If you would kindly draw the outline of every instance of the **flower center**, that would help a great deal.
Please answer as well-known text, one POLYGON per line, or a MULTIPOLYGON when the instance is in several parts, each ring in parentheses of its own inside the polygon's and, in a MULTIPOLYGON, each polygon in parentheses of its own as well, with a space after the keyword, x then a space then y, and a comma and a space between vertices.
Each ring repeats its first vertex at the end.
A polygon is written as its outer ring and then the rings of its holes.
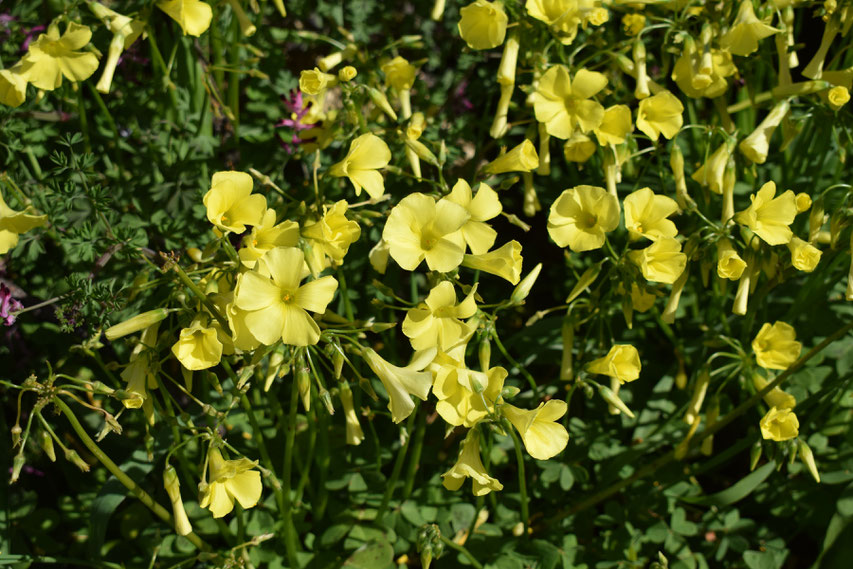
POLYGON ((283 291, 281 297, 281 301, 284 303, 289 303, 293 302, 296 294, 290 291, 283 291))
POLYGON ((597 220, 597 216, 588 212, 580 214, 577 223, 578 227, 585 229, 591 229, 596 226, 597 220))

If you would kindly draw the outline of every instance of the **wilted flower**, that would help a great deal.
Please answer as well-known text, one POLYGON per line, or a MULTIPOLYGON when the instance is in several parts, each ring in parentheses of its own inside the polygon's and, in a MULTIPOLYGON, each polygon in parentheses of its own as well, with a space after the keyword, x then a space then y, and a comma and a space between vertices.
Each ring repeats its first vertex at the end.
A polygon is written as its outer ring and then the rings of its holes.
POLYGON ((211 368, 219 363, 224 347, 217 337, 217 331, 212 327, 204 327, 200 317, 196 317, 188 328, 181 328, 179 340, 172 346, 171 351, 187 370, 201 370, 211 368))
POLYGON ((386 83, 396 90, 399 91, 411 89, 414 83, 418 69, 402 56, 398 56, 382 65, 381 69, 385 75, 386 83))
POLYGON ((785 370, 798 359, 803 345, 795 340, 796 332, 792 326, 782 321, 778 321, 773 324, 765 323, 761 328, 752 343, 758 365, 766 369, 785 370))
POLYGON ((697 73, 703 54, 697 51, 693 41, 686 41, 683 53, 673 67, 672 78, 683 92, 693 98, 705 97, 712 98, 722 95, 727 87, 726 78, 736 73, 737 69, 733 64, 731 55, 726 51, 710 48, 709 55, 710 73, 697 73))
POLYGON ((387 166, 391 158, 391 152, 387 145, 382 139, 375 135, 368 133, 360 136, 351 142, 347 157, 330 168, 329 174, 336 177, 348 177, 355 189, 356 195, 360 195, 362 188, 374 199, 380 198, 384 192, 384 181, 382 175, 378 170, 387 166))
POLYGON ((755 163, 762 164, 766 161, 769 150, 769 142, 772 135, 775 130, 787 114, 790 104, 788 100, 783 100, 775 105, 770 112, 761 122, 752 133, 739 143, 738 147, 745 156, 755 163))
POLYGON ((597 249, 603 246, 606 232, 613 231, 619 224, 619 207, 617 199, 601 187, 583 185, 563 191, 551 207, 548 220, 548 233, 559 247, 570 247, 573 252, 580 252, 597 249))
POLYGON ((255 468, 258 464, 243 457, 237 460, 225 460, 218 448, 213 448, 209 451, 208 459, 210 483, 202 487, 200 495, 199 506, 210 510, 214 518, 221 518, 233 510, 235 499, 245 509, 255 506, 260 498, 262 491, 262 484, 259 472, 255 468))
POLYGON ((607 78, 603 74, 582 69, 578 70, 573 80, 564 65, 555 65, 548 69, 539 80, 536 90, 531 98, 537 121, 546 125, 548 134, 563 139, 568 139, 574 130, 579 129, 585 133, 599 127, 604 117, 604 106, 591 98, 606 86, 607 78))
POLYGON ((850 100, 850 96, 848 88, 843 86, 834 86, 827 93, 827 99, 832 110, 837 111, 846 104, 850 100))
POLYGON ((337 83, 337 76, 323 72, 316 67, 312 70, 303 70, 300 74, 299 85, 300 91, 309 95, 316 96, 320 95, 327 89, 337 83))
POLYGON ((627 344, 614 344, 605 356, 592 361, 587 366, 587 370, 591 373, 606 375, 617 379, 621 383, 630 382, 638 379, 641 369, 641 363, 637 349, 633 345, 627 344))
POLYGON ((460 9, 460 20, 457 25, 461 37, 471 49, 479 50, 490 49, 502 44, 505 38, 508 21, 501 2, 491 2, 484 0, 476 0, 476 1, 460 9))
MULTIPOLYGON (((777 386, 768 392, 763 398, 766 403, 771 406, 780 409, 793 409, 796 405, 796 400, 794 397, 777 386)), ((759 373, 753 373, 753 384, 757 392, 762 390, 770 383, 759 373)))
POLYGON ((728 141, 720 145, 717 149, 707 160, 691 177, 695 181, 704 186, 706 186, 712 191, 718 194, 722 194, 724 187, 724 176, 726 168, 732 153, 733 144, 728 141))
POLYGON ((811 244, 794 236, 787 245, 791 254, 792 265, 797 269, 806 272, 812 272, 818 264, 821 258, 822 252, 811 244))
POLYGON ((717 273, 719 277, 731 280, 739 280, 747 266, 746 263, 735 250, 727 238, 723 238, 718 241, 717 252, 717 273))

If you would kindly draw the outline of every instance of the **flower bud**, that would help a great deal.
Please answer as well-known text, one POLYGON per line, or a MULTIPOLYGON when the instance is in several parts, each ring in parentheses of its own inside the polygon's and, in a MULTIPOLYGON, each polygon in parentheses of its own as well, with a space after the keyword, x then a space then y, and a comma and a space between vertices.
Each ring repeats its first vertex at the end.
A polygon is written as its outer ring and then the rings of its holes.
POLYGON ((650 90, 649 88, 646 61, 646 52, 645 47, 641 39, 637 38, 633 45, 633 53, 634 67, 636 71, 636 85, 634 95, 636 98, 641 100, 650 96, 650 90))
POLYGON ((763 448, 761 440, 759 440, 751 447, 750 454, 750 471, 754 471, 761 457, 763 448))
POLYGON ((319 95, 327 89, 337 83, 337 77, 321 71, 317 68, 310 70, 303 70, 300 75, 299 83, 299 87, 302 92, 306 94, 315 96, 319 95))
POLYGON ((16 423, 11 430, 12 444, 12 448, 16 447, 20 444, 21 440, 22 429, 19 424, 16 423))
POLYGON ((264 391, 268 392, 275 378, 279 376, 279 372, 284 361, 284 354, 280 351, 274 351, 269 358, 267 371, 265 375, 264 391))
POLYGON ((696 417, 700 414, 709 383, 710 378, 710 374, 707 368, 703 368, 698 375, 691 399, 683 420, 687 424, 692 425, 696 417))
POLYGON ((521 246, 517 241, 513 240, 499 248, 480 255, 465 254, 462 262, 462 266, 501 277, 515 285, 519 282, 522 266, 521 246))
POLYGON ((168 463, 163 473, 164 482, 164 486, 171 502, 175 526, 175 530, 178 535, 185 536, 192 532, 192 527, 188 519, 182 500, 179 482, 177 474, 173 466, 168 463))
POLYGON ((41 430, 39 434, 39 445, 48 457, 52 463, 56 461, 56 457, 53 438, 46 430, 41 430))
POLYGON ((251 37, 256 31, 256 26, 252 24, 239 2, 239 0, 227 0, 232 9, 233 13, 236 17, 240 26, 241 34, 245 37, 251 37))
POLYGON ((820 44, 812 59, 802 71, 802 75, 810 79, 819 79, 822 75, 823 67, 827 54, 832 43, 839 31, 838 22, 834 19, 830 19, 826 23, 820 44))
POLYGON ((796 237, 792 237, 791 241, 787 245, 791 255, 792 264, 795 268, 804 272, 811 272, 815 269, 821 258, 822 252, 811 244, 796 237))
POLYGON ((439 166, 438 160, 434 154, 422 143, 420 141, 406 138, 405 143, 407 149, 411 149, 419 158, 434 166, 439 166))
POLYGON ((525 139, 525 141, 500 156, 485 166, 484 173, 492 175, 509 172, 529 172, 538 167, 539 163, 539 159, 535 148, 529 139, 525 139))
POLYGON ((610 388, 602 385, 598 385, 598 391, 600 396, 609 404, 613 406, 630 418, 633 419, 635 416, 631 410, 627 407, 623 401, 617 397, 610 388))
POLYGON ((527 298, 541 271, 542 267, 542 263, 539 263, 522 279, 512 292, 510 299, 511 303, 516 304, 520 304, 527 298))
POLYGON ((795 195, 797 209, 797 213, 803 213, 808 210, 812 205, 812 200, 809 194, 804 192, 800 192, 795 195))
POLYGON ((828 90, 827 97, 830 107, 833 111, 837 111, 847 103, 850 99, 849 90, 843 86, 836 86, 828 90))
POLYGON ((329 391, 322 387, 320 387, 319 392, 319 396, 327 411, 330 415, 334 415, 334 406, 329 391))
POLYGON ((168 316, 169 310, 164 308, 160 308, 142 313, 109 328, 105 332, 106 338, 111 341, 147 328, 163 320, 168 316))
POLYGON ((677 143, 673 143, 670 158, 670 166, 674 177, 676 189, 676 199, 682 211, 696 207, 696 202, 688 195, 687 188, 684 172, 684 163, 683 154, 677 143))
POLYGON ((77 452, 72 449, 66 448, 64 453, 65 459, 72 463, 76 466, 83 472, 88 472, 90 468, 88 464, 81 458, 77 452))
POLYGON ((525 216, 532 217, 539 211, 541 211, 541 204, 539 201, 536 189, 533 183, 533 175, 529 172, 523 172, 522 177, 524 182, 523 189, 523 212, 525 216))
POLYGON ((297 387, 303 407, 306 412, 310 411, 311 397, 311 384, 309 371, 303 359, 296 375, 297 387))
POLYGON ((677 445, 674 451, 674 456, 676 460, 682 460, 686 455, 689 449, 689 444, 701 422, 701 416, 697 414, 693 418, 690 428, 684 439, 677 445))
POLYGON ((357 69, 353 66, 344 66, 338 73, 338 77, 339 81, 344 82, 349 82, 357 76, 357 69))
MULTIPOLYGON (((706 429, 711 428, 716 422, 720 412, 719 399, 715 396, 712 400, 706 413, 706 429)), ((713 452, 713 435, 709 435, 702 440, 701 451, 704 456, 710 456, 713 452)))
POLYGON ((673 284, 667 304, 661 316, 662 321, 671 324, 675 321, 676 313, 682 292, 687 281, 688 275, 688 271, 687 266, 673 284))
POLYGON ((721 238, 717 244, 717 274, 721 279, 739 280, 743 274, 746 267, 746 263, 735 250, 728 238, 721 238))
POLYGON ((537 174, 545 176, 550 175, 550 135, 547 131, 547 125, 543 123, 538 123, 539 147, 539 155, 540 161, 537 170, 537 174))
POLYGON ((754 163, 762 164, 766 161, 769 150, 769 141, 773 133, 788 113, 790 106, 789 100, 785 99, 775 105, 768 115, 767 115, 750 135, 745 138, 738 146, 739 150, 754 163))
POLYGON ((801 439, 798 439, 798 450, 800 459, 807 467, 809 471, 817 483, 820 483, 820 475, 815 462, 813 452, 807 443, 801 439))
POLYGON ((480 341, 478 348, 478 359, 481 371, 486 374, 490 368, 491 344, 490 340, 488 336, 484 336, 480 341))
POLYGON ((346 424, 346 442, 350 445, 358 445, 363 441, 364 435, 359 423, 358 417, 354 409, 352 392, 347 382, 341 382, 339 390, 339 396, 343 405, 346 424))
POLYGON ((490 130, 490 136, 495 139, 501 138, 506 134, 507 130, 508 111, 514 89, 514 83, 500 84, 500 95, 495 115, 490 130))

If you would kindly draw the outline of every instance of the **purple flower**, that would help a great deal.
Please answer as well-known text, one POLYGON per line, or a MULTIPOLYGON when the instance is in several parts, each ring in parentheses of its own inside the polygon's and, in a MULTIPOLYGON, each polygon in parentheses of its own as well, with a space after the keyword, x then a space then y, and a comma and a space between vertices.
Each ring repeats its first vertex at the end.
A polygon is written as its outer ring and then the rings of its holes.
POLYGON ((304 141, 298 136, 298 132, 316 127, 317 123, 302 123, 303 119, 308 112, 308 105, 304 100, 301 91, 293 90, 288 97, 282 97, 282 101, 285 108, 290 115, 289 118, 284 118, 275 125, 276 128, 283 127, 291 128, 296 131, 291 138, 290 143, 282 142, 282 145, 288 153, 293 153, 294 149, 290 144, 297 145, 304 141))
POLYGON ((0 319, 2 319, 5 325, 10 326, 14 323, 16 318, 14 312, 23 309, 23 305, 17 300, 12 297, 11 290, 4 284, 0 283, 0 319))
POLYGON ((27 32, 27 34, 24 41, 21 46, 20 51, 27 51, 29 45, 35 35, 46 30, 46 28, 44 25, 41 25, 30 28, 27 32))

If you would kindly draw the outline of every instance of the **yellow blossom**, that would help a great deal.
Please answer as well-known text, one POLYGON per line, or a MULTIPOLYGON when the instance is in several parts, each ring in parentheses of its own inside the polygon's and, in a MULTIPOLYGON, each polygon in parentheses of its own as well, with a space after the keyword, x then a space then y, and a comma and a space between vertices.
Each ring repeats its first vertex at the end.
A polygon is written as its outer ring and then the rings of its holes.
POLYGON ((422 350, 434 347, 443 352, 453 347, 470 334, 472 327, 461 320, 472 317, 476 311, 475 295, 477 287, 476 283, 465 299, 457 304, 453 284, 448 281, 443 281, 432 289, 423 304, 409 310, 402 324, 402 331, 410 340, 414 350, 422 350))
POLYGON ((822 252, 811 244, 794 236, 787 245, 790 251, 792 264, 796 269, 806 272, 811 272, 815 269, 821 258, 822 252))
POLYGON ((582 69, 578 70, 573 80, 564 65, 555 65, 548 69, 540 79, 536 89, 531 98, 534 108, 535 117, 538 122, 545 124, 548 134, 563 139, 568 139, 574 130, 579 129, 585 133, 599 127, 604 117, 604 106, 591 98, 606 86, 607 78, 603 74, 582 69))
POLYGON ((585 185, 581 185, 564 191, 553 204, 550 210, 547 227, 549 234, 559 247, 570 247, 573 252, 580 252, 597 249, 603 246, 606 232, 613 231, 619 224, 619 205, 617 199, 603 188, 585 185))
POLYGON ((590 159, 597 149, 596 143, 588 136, 576 130, 563 145, 563 150, 564 156, 568 162, 583 163, 590 159))
POLYGON ((454 491, 459 489, 467 478, 472 478, 473 494, 477 496, 483 496, 492 491, 500 491, 504 487, 499 481, 488 475, 480 457, 480 449, 479 434, 477 429, 471 429, 462 444, 462 448, 456 463, 449 471, 442 475, 444 488, 454 491))
POLYGON ((238 278, 234 296, 234 303, 237 308, 246 312, 244 319, 245 325, 254 337, 265 345, 272 345, 280 340, 286 344, 304 346, 317 344, 320 334, 319 327, 308 311, 322 314, 334 296, 338 283, 332 276, 326 276, 301 285, 305 265, 303 253, 299 249, 290 247, 277 247, 265 253, 254 270, 243 273, 238 278))
POLYGON ((254 268, 258 259, 271 249, 277 247, 296 247, 299 237, 299 226, 295 221, 285 220, 276 225, 276 213, 274 209, 269 208, 263 215, 260 222, 252 227, 251 232, 243 238, 241 248, 238 253, 243 265, 248 268, 254 268))
POLYGON ((26 55, 22 58, 20 72, 31 83, 41 90, 53 90, 61 86, 63 77, 71 81, 82 81, 90 77, 98 67, 98 58, 94 53, 79 51, 89 43, 92 33, 89 27, 70 21, 64 33, 60 36, 58 24, 53 23, 49 26, 46 34, 40 34, 37 40, 30 44, 26 55))
POLYGON ((629 252, 629 259, 640 267, 644 277, 648 280, 668 284, 674 283, 685 269, 687 260, 686 255, 681 252, 681 244, 675 238, 660 238, 650 246, 642 250, 629 252))
POLYGON ((827 94, 827 99, 832 110, 837 111, 842 107, 850 100, 850 96, 848 88, 841 86, 837 86, 830 88, 827 94))
POLYGON ((795 340, 796 332, 792 326, 782 321, 778 321, 773 324, 765 323, 761 328, 751 344, 755 354, 758 365, 766 369, 785 370, 798 359, 803 345, 795 340))
POLYGON ((417 68, 404 58, 399 55, 381 66, 382 71, 385 75, 386 83, 396 90, 399 91, 411 89, 416 78, 417 68))
POLYGON ((803 213, 809 210, 812 205, 812 201, 811 197, 808 193, 800 192, 795 195, 796 200, 797 210, 798 214, 803 213))
POLYGON ((577 29, 581 22, 581 16, 577 0, 526 0, 525 8, 530 16, 547 24, 552 32, 562 44, 568 45, 573 42, 577 34, 577 29))
POLYGON ((433 378, 431 373, 427 371, 422 371, 434 358, 436 354, 436 349, 427 350, 415 354, 409 365, 404 367, 396 366, 385 360, 370 348, 365 348, 362 352, 363 359, 382 383, 389 397, 388 408, 391 412, 392 418, 395 423, 399 423, 408 417, 414 409, 414 405, 411 394, 422 400, 426 400, 430 391, 433 378))
POLYGON ((351 142, 347 157, 330 168, 329 174, 336 177, 348 177, 355 189, 356 195, 360 195, 362 188, 374 199, 380 198, 384 192, 384 181, 382 175, 378 170, 387 166, 391 158, 391 153, 386 143, 379 137, 371 133, 367 133, 360 136, 351 142))
POLYGON ((769 150, 769 143, 774 131, 786 116, 790 107, 789 100, 783 100, 776 104, 770 112, 761 122, 752 133, 739 143, 738 147, 743 154, 752 161, 758 164, 762 164, 766 161, 769 150))
POLYGON ((529 455, 538 460, 547 460, 555 456, 564 450, 570 436, 563 425, 557 422, 568 411, 565 401, 554 399, 542 403, 535 410, 523 410, 509 404, 504 404, 501 408, 506 417, 520 434, 529 455))
POLYGON ((391 211, 383 231, 383 239, 388 245, 391 257, 405 270, 412 271, 425 259, 430 270, 448 272, 458 267, 464 258, 465 240, 460 230, 469 218, 469 213, 462 207, 446 199, 442 199, 437 202, 431 197, 420 193, 412 193, 401 200, 391 211))
POLYGON ((18 235, 26 232, 37 227, 45 225, 47 221, 47 215, 36 215, 32 207, 28 206, 25 210, 21 211, 14 210, 7 205, 0 193, 0 254, 4 254, 13 248, 18 243, 18 235))
POLYGON ((733 247, 727 238, 723 238, 718 241, 717 252, 717 273, 719 277, 735 281, 740 279, 747 266, 746 262, 744 261, 733 247))
POLYGON ((184 35, 199 36, 205 32, 209 28, 212 18, 212 8, 206 3, 199 0, 165 0, 158 2, 157 6, 179 24, 183 31, 184 35))
POLYGON ((635 13, 630 14, 625 14, 622 19, 622 23, 623 29, 628 36, 637 36, 642 31, 645 26, 646 19, 643 14, 635 13))
POLYGON ((221 518, 233 510, 235 500, 245 509, 255 506, 260 498, 262 491, 262 484, 260 474, 255 468, 258 464, 243 457, 237 460, 225 460, 218 448, 213 448, 208 452, 209 481, 208 485, 202 485, 199 506, 210 510, 214 518, 221 518))
POLYGON ((499 248, 479 255, 466 254, 463 259, 462 266, 501 277, 514 285, 519 282, 522 269, 521 245, 518 241, 512 240, 499 248))
POLYGON ((720 38, 720 46, 735 55, 746 56, 757 50, 759 41, 781 31, 766 24, 757 18, 754 11, 752 0, 741 0, 737 15, 729 31, 720 38))
POLYGON ((628 106, 619 104, 610 107, 605 110, 602 121, 598 127, 594 128, 594 133, 600 145, 604 146, 608 144, 612 144, 616 145, 625 142, 627 136, 633 129, 630 110, 628 106))
POLYGON ((494 243, 498 233, 485 222, 501 214, 502 208, 497 194, 491 187, 483 183, 479 184, 476 195, 474 195, 470 186, 465 180, 460 179, 454 186, 451 192, 446 199, 464 208, 469 214, 469 219, 461 228, 462 235, 472 254, 481 254, 487 252, 494 243))
POLYGON ((508 20, 501 2, 491 2, 484 0, 476 0, 476 1, 460 9, 460 19, 458 23, 458 29, 461 37, 471 49, 479 50, 490 49, 501 45, 505 38, 508 20))
POLYGON ((90 2, 88 5, 90 9, 107 27, 113 35, 108 52, 108 56, 101 77, 96 86, 97 90, 102 93, 109 93, 114 72, 122 52, 133 44, 145 30, 145 22, 118 13, 97 2, 90 2))
POLYGON ((615 344, 604 357, 599 358, 591 362, 587 366, 587 370, 591 373, 606 375, 617 379, 620 384, 638 379, 641 369, 641 363, 638 351, 633 345, 627 344, 615 344))
POLYGON ((437 397, 436 410, 447 423, 456 426, 472 427, 489 414, 500 397, 507 371, 501 367, 490 368, 487 373, 467 369, 464 364, 464 344, 455 350, 458 354, 439 353, 430 368, 434 372, 433 393, 437 397))
POLYGON ((498 157, 484 167, 484 172, 491 175, 509 172, 529 172, 535 169, 539 166, 539 157, 533 144, 528 138, 523 142, 498 157))
POLYGON ((347 219, 346 214, 349 204, 344 200, 340 200, 332 206, 323 205, 324 215, 318 221, 306 224, 302 231, 302 236, 309 240, 311 248, 311 254, 308 259, 309 265, 315 273, 328 265, 326 258, 336 265, 342 263, 350 245, 359 239, 361 231, 357 221, 347 219))
POLYGON ((798 430, 799 424, 796 414, 789 409, 779 409, 772 407, 760 421, 760 427, 763 438, 779 442, 789 440, 798 436, 798 430))
POLYGON ((642 188, 631 193, 624 199, 625 225, 632 239, 637 239, 645 237, 653 241, 667 237, 676 237, 677 229, 675 225, 668 217, 678 211, 678 205, 673 199, 663 195, 656 194, 649 188, 642 188))
POLYGON ((657 296, 645 288, 641 288, 635 283, 631 283, 631 302, 633 310, 635 310, 642 313, 648 311, 653 306, 657 296))
POLYGON ((337 83, 337 76, 320 71, 316 66, 313 70, 304 70, 300 72, 299 85, 300 91, 306 94, 314 96, 319 96, 330 87, 337 83))
POLYGON ((707 160, 691 177, 695 181, 708 188, 715 193, 722 194, 724 186, 724 178, 725 170, 731 156, 733 147, 732 143, 727 141, 719 146, 717 149, 707 160))
POLYGON ((223 352, 223 344, 218 340, 216 330, 212 327, 203 327, 201 318, 196 317, 188 328, 181 329, 179 340, 172 346, 171 351, 186 370, 201 370, 210 368, 218 364, 223 352))
POLYGON ((680 130, 683 124, 683 119, 682 115, 684 108, 680 100, 668 90, 664 90, 653 96, 640 100, 637 118, 637 128, 652 139, 656 141, 661 134, 667 139, 672 139, 680 130))
POLYGON ((252 177, 246 173, 234 171, 227 171, 214 173, 210 190, 203 196, 203 202, 207 210, 207 217, 210 222, 222 231, 230 231, 236 233, 241 233, 246 230, 246 225, 260 225, 267 207, 265 196, 258 194, 250 195, 253 187, 252 177))
POLYGON ((26 98, 27 76, 22 71, 22 66, 18 64, 9 69, 0 69, 0 104, 12 107, 18 107, 24 102, 26 98))
POLYGON ((119 376, 127 383, 126 390, 131 396, 122 400, 122 404, 127 408, 132 409, 140 408, 144 405, 152 405, 148 395, 148 390, 158 388, 155 376, 156 370, 155 352, 159 327, 159 320, 142 331, 139 342, 131 354, 129 363, 119 376))
POLYGON ((796 196, 790 189, 774 199, 777 185, 771 181, 764 184, 757 193, 750 196, 751 202, 750 207, 736 214, 735 221, 740 224, 746 226, 766 242, 771 245, 778 245, 787 244, 794 235, 789 227, 797 213, 796 196))
POLYGON ((686 43, 684 51, 673 67, 672 77, 680 89, 687 95, 694 98, 704 97, 713 98, 722 95, 727 87, 726 78, 735 74, 737 70, 732 61, 731 55, 726 51, 710 48, 710 60, 711 66, 710 73, 706 74, 697 72, 702 56, 691 41, 686 43))

